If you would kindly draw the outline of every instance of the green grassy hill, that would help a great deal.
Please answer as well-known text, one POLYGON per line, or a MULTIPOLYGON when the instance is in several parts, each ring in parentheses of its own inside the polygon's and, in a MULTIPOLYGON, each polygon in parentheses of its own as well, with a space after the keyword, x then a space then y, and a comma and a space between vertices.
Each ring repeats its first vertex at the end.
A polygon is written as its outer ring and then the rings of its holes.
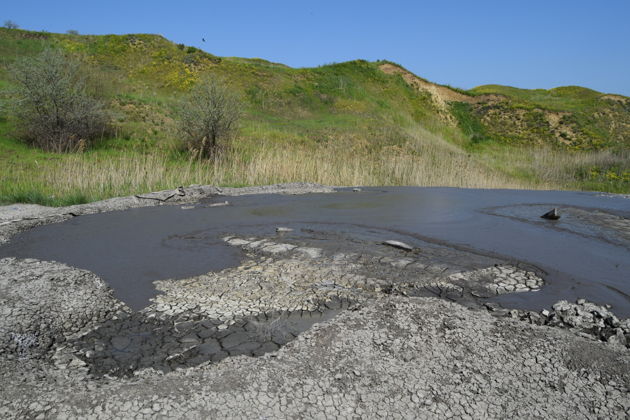
POLYGON ((475 114, 480 117, 492 135, 496 138, 506 142, 515 141, 537 143, 548 143, 580 149, 595 149, 604 147, 615 148, 628 148, 630 144, 630 98, 619 95, 603 94, 593 90, 577 86, 568 86, 545 90, 541 89, 527 90, 504 86, 486 85, 470 90, 473 94, 481 96, 491 94, 504 96, 506 100, 493 104, 485 103, 477 105, 474 110, 475 114))
POLYGON ((0 28, 0 89, 4 98, 10 96, 11 80, 7 70, 14 59, 37 53, 48 47, 62 48, 84 59, 103 83, 115 117, 114 134, 86 152, 60 155, 34 150, 17 141, 12 133, 11 109, 0 107, 0 200, 63 204, 194 183, 241 185, 296 181, 308 181, 339 185, 440 185, 473 187, 570 188, 627 192, 630 188, 630 166, 627 152, 630 145, 630 99, 619 95, 606 95, 580 87, 566 87, 549 90, 528 90, 490 85, 464 91, 434 84, 412 74, 394 63, 357 61, 297 69, 259 59, 218 57, 195 48, 171 42, 160 36, 143 34, 94 36, 56 34, 0 28), (183 97, 203 74, 213 74, 227 80, 243 99, 245 110, 238 134, 227 154, 211 162, 191 161, 181 148, 175 130, 176 108, 183 97))

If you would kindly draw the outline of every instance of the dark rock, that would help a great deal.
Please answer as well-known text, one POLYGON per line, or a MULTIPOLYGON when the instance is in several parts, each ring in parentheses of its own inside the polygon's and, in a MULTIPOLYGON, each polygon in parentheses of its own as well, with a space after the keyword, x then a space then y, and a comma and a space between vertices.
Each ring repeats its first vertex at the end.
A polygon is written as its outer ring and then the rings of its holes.
POLYGON ((550 220, 558 220, 560 217, 560 215, 557 208, 553 208, 553 209, 542 215, 541 218, 547 219, 550 220))

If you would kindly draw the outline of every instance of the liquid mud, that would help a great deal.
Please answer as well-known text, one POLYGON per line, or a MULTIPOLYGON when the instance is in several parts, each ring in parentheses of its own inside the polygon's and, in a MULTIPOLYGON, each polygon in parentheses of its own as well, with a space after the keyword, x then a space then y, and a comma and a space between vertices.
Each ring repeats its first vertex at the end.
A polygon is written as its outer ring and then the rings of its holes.
MULTIPOLYGON (((151 207, 77 217, 63 223, 41 226, 19 234, 0 248, 0 258, 10 256, 58 261, 94 272, 110 284, 119 298, 135 309, 144 308, 156 292, 152 281, 171 278, 184 278, 237 265, 244 256, 239 248, 227 246, 221 238, 226 235, 247 235, 273 232, 276 226, 295 225, 305 229, 311 224, 320 224, 352 226, 357 236, 366 235, 365 247, 375 243, 369 240, 384 240, 404 237, 408 241, 418 240, 475 252, 481 255, 493 255, 533 265, 546 272, 545 285, 540 292, 507 294, 492 299, 508 306, 524 309, 541 309, 560 299, 572 300, 582 297, 601 304, 611 304, 619 316, 630 317, 630 199, 580 192, 498 190, 477 190, 442 188, 397 187, 393 188, 365 188, 362 192, 342 191, 333 194, 281 195, 259 195, 231 197, 229 206, 212 207, 210 202, 201 202, 191 208, 176 206, 151 207), (562 216, 558 222, 540 219, 540 215, 553 207, 558 207, 562 216)), ((334 234, 321 239, 322 247, 334 247, 334 234)))

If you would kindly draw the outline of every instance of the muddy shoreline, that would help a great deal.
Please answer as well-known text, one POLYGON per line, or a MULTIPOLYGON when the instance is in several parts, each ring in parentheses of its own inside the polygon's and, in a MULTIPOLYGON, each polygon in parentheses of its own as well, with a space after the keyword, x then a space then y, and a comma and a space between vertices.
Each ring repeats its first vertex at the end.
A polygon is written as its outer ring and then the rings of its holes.
MULTIPOLYGON (((619 319, 608 308, 585 301, 558 303, 543 311, 518 310, 495 304, 493 297, 542 292, 547 273, 534 266, 490 254, 415 238, 409 250, 384 244, 382 239, 409 240, 378 228, 358 229, 355 225, 295 224, 257 226, 236 232, 223 231, 222 244, 241 253, 242 259, 233 266, 183 279, 164 279, 154 283, 159 292, 143 310, 131 310, 102 279, 92 273, 55 262, 20 258, 0 258, 0 301, 3 310, 0 325, 0 415, 4 418, 49 418, 182 417, 302 417, 329 416, 352 417, 500 417, 557 418, 594 417, 623 418, 630 414, 630 320, 619 319)), ((72 219, 80 215, 164 204, 219 203, 241 194, 333 192, 332 188, 307 183, 238 190, 199 186, 60 209, 13 205, 0 210, 0 236, 4 241, 35 226, 72 219)))
POLYGON ((228 197, 233 196, 264 194, 291 194, 324 193, 334 192, 336 188, 310 183, 292 183, 255 187, 233 188, 196 185, 169 190, 123 197, 113 198, 85 204, 62 207, 48 207, 37 205, 19 204, 0 206, 0 244, 5 243, 14 235, 22 231, 41 225, 61 222, 78 216, 154 206, 195 203, 200 200, 224 196, 228 197))

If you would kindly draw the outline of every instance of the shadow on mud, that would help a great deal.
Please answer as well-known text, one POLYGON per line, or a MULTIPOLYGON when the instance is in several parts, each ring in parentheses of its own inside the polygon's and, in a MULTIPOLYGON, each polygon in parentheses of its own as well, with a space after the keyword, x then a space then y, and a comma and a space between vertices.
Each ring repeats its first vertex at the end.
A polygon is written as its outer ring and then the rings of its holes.
POLYGON ((320 309, 316 311, 273 312, 237 319, 230 325, 225 321, 214 319, 205 319, 195 314, 187 314, 174 318, 156 318, 141 312, 133 313, 124 318, 110 321, 72 343, 76 353, 88 366, 91 375, 98 377, 105 375, 120 376, 132 376, 136 370, 152 368, 166 373, 179 368, 188 368, 208 361, 217 362, 229 356, 246 355, 256 357, 277 350, 317 323, 329 320, 351 305, 348 301, 332 300, 320 305, 320 309))

